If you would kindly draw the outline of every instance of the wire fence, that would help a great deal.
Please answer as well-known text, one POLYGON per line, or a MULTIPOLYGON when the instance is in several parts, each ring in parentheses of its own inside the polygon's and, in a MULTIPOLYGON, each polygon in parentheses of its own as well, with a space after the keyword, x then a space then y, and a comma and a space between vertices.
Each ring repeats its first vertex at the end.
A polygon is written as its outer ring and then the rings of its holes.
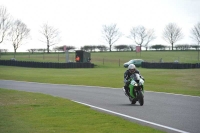
MULTIPOLYGON (((123 53, 120 55, 112 56, 108 55, 110 54, 98 53, 92 53, 91 56, 91 63, 95 64, 95 66, 108 67, 123 67, 123 64, 127 62, 131 59, 136 58, 141 58, 143 57, 145 58, 144 61, 147 62, 156 63, 160 63, 162 58, 162 63, 172 63, 176 62, 183 63, 200 63, 198 60, 197 54, 196 53, 192 55, 193 54, 187 54, 189 55, 184 54, 175 56, 167 56, 163 55, 159 56, 151 56, 151 52, 149 55, 149 53, 145 56, 144 54, 144 52, 142 57, 139 55, 138 55, 134 53, 130 55, 132 56, 126 56, 130 53, 123 53), (128 54, 124 57, 122 55, 126 55, 124 54, 128 54)), ((20 54, 1 54, 0 59, 1 60, 6 60, 15 59, 18 61, 26 61, 45 62, 63 63, 67 63, 66 56, 66 54, 64 53, 53 53, 49 54, 45 53, 33 53, 35 54, 28 53, 22 54, 18 53, 20 54)), ((68 62, 75 62, 75 53, 69 53, 69 58, 68 62)))

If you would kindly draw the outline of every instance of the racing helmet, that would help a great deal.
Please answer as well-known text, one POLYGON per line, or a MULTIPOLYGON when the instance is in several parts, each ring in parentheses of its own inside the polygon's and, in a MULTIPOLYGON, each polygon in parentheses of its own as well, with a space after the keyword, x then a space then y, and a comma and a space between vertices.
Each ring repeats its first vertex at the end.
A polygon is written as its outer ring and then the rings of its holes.
POLYGON ((137 67, 133 64, 130 64, 128 67, 128 69, 130 73, 134 73, 136 68, 137 67))

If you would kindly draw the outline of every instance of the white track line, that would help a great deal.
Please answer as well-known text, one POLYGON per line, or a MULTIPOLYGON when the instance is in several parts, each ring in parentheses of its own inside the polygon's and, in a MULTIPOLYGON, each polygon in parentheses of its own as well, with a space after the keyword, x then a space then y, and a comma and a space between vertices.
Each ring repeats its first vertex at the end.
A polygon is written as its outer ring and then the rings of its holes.
MULTIPOLYGON (((112 111, 102 108, 98 107, 88 104, 72 100, 73 101, 80 104, 84 105, 100 110, 111 113, 117 115, 122 116, 127 118, 132 119, 146 123, 160 127, 174 131, 182 133, 190 133, 182 130, 181 130, 166 126, 159 124, 144 120, 134 117, 119 113, 112 111)), ((59 85, 67 85, 69 84, 56 84, 46 83, 30 82, 24 81, 8 80, 1 80, 4 81, 11 81, 20 82, 33 83, 44 84, 59 85)), ((96 87, 103 88, 116 89, 120 89, 118 88, 104 87, 96 86, 85 86, 87 87, 96 87)), ((179 95, 185 96, 189 96, 191 95, 186 95, 178 94, 168 93, 164 93, 166 94, 179 95)), ((86 85, 68 85, 70 86, 84 86, 86 85)), ((163 93, 165 92, 153 92, 155 93, 163 93)), ((199 97, 197 96, 191 96, 192 97, 199 97)), ((154 91, 146 91, 148 92, 152 92, 154 91)))
POLYGON ((134 117, 119 113, 113 111, 98 107, 88 104, 72 100, 74 102, 84 105, 94 108, 100 110, 111 113, 117 115, 125 117, 131 119, 146 123, 160 127, 174 131, 182 133, 190 133, 182 130, 181 130, 166 126, 159 124, 144 120, 134 117))

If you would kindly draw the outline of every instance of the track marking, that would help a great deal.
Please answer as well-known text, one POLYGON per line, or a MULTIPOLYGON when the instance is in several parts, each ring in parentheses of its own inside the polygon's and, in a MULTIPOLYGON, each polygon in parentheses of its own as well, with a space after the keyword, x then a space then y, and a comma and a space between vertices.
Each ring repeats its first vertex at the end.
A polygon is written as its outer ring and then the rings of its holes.
POLYGON ((188 132, 174 128, 166 126, 159 124, 144 120, 134 117, 119 113, 113 111, 98 107, 88 104, 77 101, 71 100, 74 102, 84 105, 94 108, 100 110, 111 113, 117 115, 125 117, 131 119, 146 123, 160 127, 174 131, 182 133, 190 133, 188 132))
MULTIPOLYGON (((84 105, 100 110, 111 113, 116 115, 125 117, 131 119, 146 123, 160 127, 174 131, 182 133, 190 133, 188 132, 174 128, 166 126, 159 124, 144 120, 134 117, 123 114, 109 110, 102 108, 98 107, 88 104, 72 100, 71 101, 84 105)), ((44 84, 59 85, 67 85, 69 84, 57 84, 45 83, 31 82, 23 81, 7 80, 1 80, 4 81, 9 81, 22 82, 31 83, 44 84)), ((70 86, 78 86, 93 87, 103 88, 112 89, 121 89, 119 88, 103 87, 97 86, 92 86, 78 85, 68 85, 70 86)), ((185 95, 179 94, 167 93, 161 92, 145 91, 147 92, 160 93, 169 94, 176 95, 187 96, 192 97, 196 97, 200 98, 200 97, 196 96, 185 95)))

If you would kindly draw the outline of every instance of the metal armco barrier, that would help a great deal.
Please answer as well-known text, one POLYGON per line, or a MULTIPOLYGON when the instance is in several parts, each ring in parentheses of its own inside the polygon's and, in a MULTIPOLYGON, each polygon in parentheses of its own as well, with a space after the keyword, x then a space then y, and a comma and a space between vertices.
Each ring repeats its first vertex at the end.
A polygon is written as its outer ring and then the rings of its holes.
POLYGON ((147 62, 142 62, 142 63, 141 67, 144 68, 154 68, 159 69, 157 68, 162 69, 189 69, 196 68, 200 68, 200 63, 192 63, 194 64, 190 63, 172 63, 174 62, 170 63, 171 62, 161 63, 147 62))
POLYGON ((21 61, 5 60, 0 60, 0 65, 13 66, 27 67, 40 68, 94 68, 94 64, 90 63, 77 63, 73 62, 65 63, 61 63, 45 62, 41 62, 25 61, 21 61))

